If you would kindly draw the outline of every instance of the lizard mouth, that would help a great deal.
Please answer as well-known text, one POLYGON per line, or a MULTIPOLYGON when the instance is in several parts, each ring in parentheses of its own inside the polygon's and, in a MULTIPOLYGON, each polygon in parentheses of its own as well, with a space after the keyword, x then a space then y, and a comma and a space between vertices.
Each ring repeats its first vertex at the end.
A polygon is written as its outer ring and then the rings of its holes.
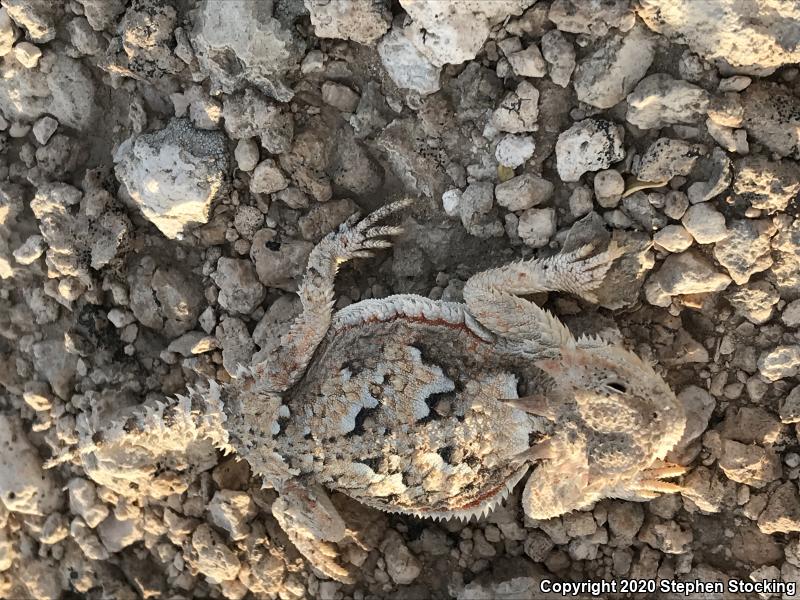
POLYGON ((530 465, 524 465, 496 487, 488 491, 481 496, 467 504, 447 510, 418 511, 401 509, 390 511, 399 513, 408 514, 421 518, 431 518, 438 521, 446 521, 454 519, 469 521, 472 517, 483 518, 490 513, 505 500, 516 485, 528 471, 530 465))

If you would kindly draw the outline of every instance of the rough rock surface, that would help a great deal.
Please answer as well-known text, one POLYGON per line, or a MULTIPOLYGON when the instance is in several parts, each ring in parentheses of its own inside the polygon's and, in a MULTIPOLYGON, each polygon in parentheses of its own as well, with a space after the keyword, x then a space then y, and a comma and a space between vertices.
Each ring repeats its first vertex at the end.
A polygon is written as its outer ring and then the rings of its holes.
POLYGON ((556 157, 558 173, 562 181, 574 182, 579 180, 582 175, 587 172, 605 169, 624 158, 625 154, 622 143, 622 128, 609 121, 598 119, 587 119, 577 123, 563 133, 559 135, 556 147, 556 157))
MULTIPOLYGON (((177 0, 0 0, 0 598, 268 598, 485 600, 547 597, 540 584, 602 580, 800 581, 799 429, 800 417, 800 89, 797 3, 775 0, 177 0), (575 333, 626 345, 664 377, 689 416, 682 437, 665 459, 687 471, 669 479, 677 487, 649 501, 609 499, 544 522, 525 517, 524 478, 489 515, 463 522, 388 515, 331 492, 331 502, 345 521, 346 537, 315 548, 350 569, 351 584, 324 577, 297 553, 304 541, 280 531, 287 508, 244 461, 216 450, 205 425, 164 408, 181 394, 242 376, 242 366, 271 367, 301 306, 301 278, 314 246, 358 210, 364 214, 405 195, 416 200, 389 224, 403 227, 393 246, 349 262, 337 274, 334 309, 405 292, 457 303, 471 274, 506 263, 613 243, 623 249, 590 303, 563 292, 528 295, 575 333)), ((445 440, 460 434, 440 429, 453 406, 446 392, 432 397, 427 428, 445 440)), ((464 471, 474 467, 444 447, 421 461, 464 471)), ((392 469, 390 450, 357 464, 356 469, 392 469)), ((555 433, 542 417, 528 443, 555 433)), ((375 415, 367 410, 354 418, 358 427, 370 428, 375 415)), ((351 382, 365 373, 356 362, 349 366, 351 382)), ((296 414, 276 420, 277 428, 291 427, 296 414)), ((552 458, 533 460, 533 478, 552 458)), ((196 392, 185 409, 197 415, 196 392)), ((581 481, 569 470, 564 486, 581 481)))
POLYGON ((132 138, 122 144, 115 157, 115 171, 133 201, 146 217, 167 237, 176 238, 186 233, 193 227, 208 221, 213 203, 224 193, 229 159, 224 138, 220 133, 196 130, 185 120, 173 120, 161 131, 132 138))
POLYGON ((782 65, 800 61, 800 47, 794 42, 800 34, 800 7, 780 0, 747 0, 743 2, 728 0, 713 3, 697 2, 690 0, 643 0, 638 14, 652 29, 674 40, 688 45, 707 60, 717 60, 723 65, 745 73, 768 74, 782 65))

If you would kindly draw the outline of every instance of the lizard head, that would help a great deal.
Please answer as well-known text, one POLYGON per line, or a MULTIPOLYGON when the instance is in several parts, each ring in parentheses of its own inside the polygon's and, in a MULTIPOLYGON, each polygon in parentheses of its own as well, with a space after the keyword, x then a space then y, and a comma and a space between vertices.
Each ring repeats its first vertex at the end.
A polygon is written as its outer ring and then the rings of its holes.
POLYGON ((574 409, 587 429, 599 435, 621 434, 630 436, 639 447, 646 448, 648 457, 653 460, 661 458, 675 446, 683 434, 686 422, 684 407, 664 380, 651 366, 634 354, 620 347, 582 338, 574 347, 562 348, 557 358, 538 361, 536 365, 550 375, 559 389, 561 401, 574 409))
MULTIPOLYGON (((656 496, 635 492, 637 488, 654 489, 651 477, 659 477, 656 467, 681 438, 686 424, 684 407, 666 383, 649 365, 628 350, 592 339, 583 338, 570 347, 562 347, 555 358, 538 361, 536 365, 550 375, 556 388, 548 399, 549 418, 555 421, 555 436, 548 441, 547 458, 532 474, 523 493, 523 506, 527 515, 536 519, 546 519, 574 510, 580 510, 605 497, 651 498, 656 496)), ((661 483, 655 487, 660 491, 677 491, 677 485, 661 483)), ((538 415, 544 412, 537 405, 538 415)))

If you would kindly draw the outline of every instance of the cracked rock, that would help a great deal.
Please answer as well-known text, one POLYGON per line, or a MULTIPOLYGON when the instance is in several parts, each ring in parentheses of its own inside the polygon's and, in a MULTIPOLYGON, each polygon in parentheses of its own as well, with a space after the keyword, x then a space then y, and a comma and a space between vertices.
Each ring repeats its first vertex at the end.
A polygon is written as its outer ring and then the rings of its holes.
POLYGON ((406 32, 398 28, 393 28, 379 41, 377 48, 381 61, 387 73, 394 83, 400 88, 413 90, 422 95, 432 94, 440 89, 440 73, 441 67, 434 65, 413 43, 406 32))
POLYGON ((538 107, 539 97, 539 92, 530 82, 522 81, 517 87, 515 91, 507 94, 492 115, 491 122, 498 130, 513 133, 523 133, 535 130, 539 111, 538 107))

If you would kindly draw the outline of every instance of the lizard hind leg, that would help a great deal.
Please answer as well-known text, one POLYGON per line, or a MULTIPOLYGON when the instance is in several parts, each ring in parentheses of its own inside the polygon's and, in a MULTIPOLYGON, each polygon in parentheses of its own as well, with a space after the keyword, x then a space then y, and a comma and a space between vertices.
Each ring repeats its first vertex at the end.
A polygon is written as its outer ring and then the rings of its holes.
POLYGON ((281 486, 278 497, 272 505, 272 513, 295 547, 316 569, 328 577, 344 583, 353 583, 355 579, 352 570, 340 562, 338 550, 334 543, 344 540, 347 535, 346 525, 323 488, 318 485, 306 486, 295 479, 281 486))

